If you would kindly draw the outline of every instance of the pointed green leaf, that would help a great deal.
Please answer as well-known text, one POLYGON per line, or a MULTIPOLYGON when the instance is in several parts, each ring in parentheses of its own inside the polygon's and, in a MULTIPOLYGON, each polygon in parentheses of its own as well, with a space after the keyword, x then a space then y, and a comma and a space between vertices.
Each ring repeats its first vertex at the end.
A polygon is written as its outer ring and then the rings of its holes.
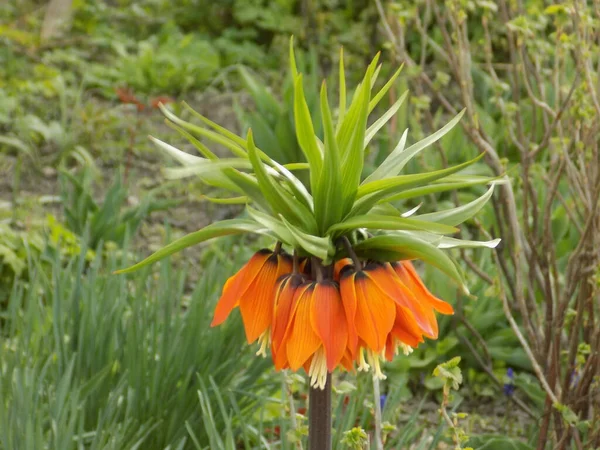
POLYGON ((373 98, 369 104, 369 113, 373 111, 373 110, 381 100, 388 91, 395 81, 399 75, 403 68, 404 64, 402 64, 394 74, 382 88, 373 98))
POLYGON ((339 72, 339 97, 338 116, 336 128, 336 135, 338 131, 343 121, 344 117, 346 113, 346 86, 345 73, 343 51, 343 47, 340 47, 339 72))
POLYGON ((189 141, 204 157, 213 160, 219 159, 216 155, 201 142, 183 128, 168 120, 165 120, 165 123, 171 128, 177 131, 189 141))
POLYGON ((419 232, 412 232, 414 236, 418 238, 433 244, 440 249, 465 248, 496 248, 501 241, 499 238, 487 241, 480 241, 468 240, 450 237, 423 231, 419 232))
POLYGON ((282 221, 271 216, 263 212, 257 210, 247 205, 246 209, 248 213, 255 221, 264 226, 273 232, 281 242, 282 242, 293 247, 298 247, 298 243, 286 225, 282 221))
POLYGON ((370 211, 371 214, 391 216, 392 217, 401 217, 401 214, 399 210, 391 204, 387 203, 383 204, 376 204, 370 211))
POLYGON ((366 148, 372 139, 376 134, 396 113, 408 95, 408 91, 406 91, 385 113, 368 128, 365 137, 364 144, 366 148))
MULTIPOLYGON (((170 170, 175 178, 180 177, 177 175, 186 176, 198 174, 204 182, 212 186, 219 187, 235 192, 240 193, 240 189, 225 176, 220 170, 226 167, 240 166, 242 160, 238 158, 237 163, 223 163, 222 160, 210 160, 186 153, 160 140, 150 136, 151 141, 169 155, 187 167, 176 169, 166 169, 168 174, 170 170), (178 174, 178 170, 184 171, 189 171, 192 166, 196 172, 178 174), (211 170, 202 170, 209 166, 211 170)), ((250 164, 246 161, 245 165, 250 164)))
POLYGON ((316 189, 313 193, 315 205, 315 214, 320 233, 324 232, 330 224, 335 223, 341 219, 342 213, 342 189, 340 173, 340 164, 339 151, 335 137, 332 119, 327 97, 326 83, 323 81, 321 92, 321 113, 325 138, 324 153, 324 166, 317 183, 316 189))
POLYGON ((420 215, 417 218, 421 220, 445 224, 455 226, 473 217, 476 213, 480 211, 487 202, 493 193, 494 189, 493 183, 485 194, 473 201, 457 207, 446 210, 420 215))
POLYGON ((294 50, 294 37, 292 36, 290 37, 289 50, 289 58, 290 68, 292 75, 292 80, 296 80, 298 73, 294 50))
POLYGON ((351 139, 346 150, 340 148, 342 156, 342 191, 343 213, 346 214, 351 208, 355 198, 360 181, 364 163, 364 142, 368 116, 368 106, 370 95, 369 85, 371 74, 368 69, 359 94, 359 98, 354 106, 356 109, 356 121, 351 139))
POLYGON ((393 177, 388 179, 372 182, 367 185, 361 186, 361 188, 368 186, 372 192, 356 201, 349 215, 350 216, 365 214, 376 204, 385 198, 390 198, 395 192, 404 190, 440 179, 450 174, 459 171, 476 161, 484 155, 479 155, 477 158, 462 164, 445 169, 437 171, 420 174, 409 175, 393 177))
POLYGON ((214 161, 202 158, 199 159, 203 160, 182 167, 165 169, 166 177, 170 179, 179 179, 191 176, 198 176, 202 179, 207 175, 210 177, 221 172, 221 170, 225 168, 246 169, 250 169, 253 167, 247 159, 237 158, 225 158, 214 161))
POLYGON ((254 144, 251 130, 249 130, 247 144, 249 157, 253 167, 259 187, 264 197, 270 205, 273 211, 277 214, 281 214, 298 224, 302 224, 305 230, 316 231, 316 223, 313 215, 307 208, 272 179, 264 165, 258 156, 258 152, 254 144))
POLYGON ((422 203, 411 209, 402 213, 394 206, 389 203, 377 203, 369 212, 370 214, 383 215, 394 217, 400 217, 407 218, 413 215, 417 211, 419 210, 422 205, 422 203))
POLYGON ((382 199, 380 202, 392 202, 404 199, 408 199, 428 195, 435 193, 461 189, 474 186, 493 183, 496 184, 501 184, 496 177, 450 176, 432 184, 416 188, 409 189, 382 199))
MULTIPOLYGON (((308 191, 302 182, 288 169, 287 165, 281 165, 276 161, 270 160, 276 172, 277 177, 282 177, 289 182, 289 186, 297 200, 298 199, 311 213, 313 210, 313 198, 308 191)), ((271 168, 267 168, 267 170, 271 170, 271 168)), ((300 164, 296 165, 300 167, 300 164)))
POLYGON ((380 72, 382 67, 382 64, 378 64, 371 78, 370 86, 370 90, 372 91, 374 87, 380 72))
POLYGON ((151 255, 142 261, 130 267, 116 271, 117 274, 128 273, 132 272, 162 259, 182 250, 183 249, 192 246, 210 239, 227 235, 247 233, 249 232, 265 234, 268 230, 262 226, 251 220, 236 219, 232 219, 214 223, 198 231, 189 234, 169 244, 151 255))
POLYGON ((347 153, 352 149, 352 141, 362 121, 364 123, 362 132, 364 137, 364 130, 366 127, 366 117, 368 117, 368 109, 364 102, 365 96, 367 99, 367 105, 370 97, 370 82, 375 67, 372 62, 367 70, 361 83, 356 87, 350 107, 340 124, 338 122, 338 130, 336 136, 340 153, 345 160, 347 153))
POLYGON ((223 127, 217 124, 201 114, 196 111, 184 101, 182 103, 185 108, 194 116, 198 118, 206 124, 212 128, 218 133, 236 144, 241 148, 246 149, 246 141, 242 138, 234 133, 223 127))
POLYGON ((422 205, 422 203, 420 203, 420 204, 413 208, 403 213, 402 212, 402 217, 408 218, 409 217, 413 215, 419 210, 422 205))
POLYGON ((365 228, 375 230, 407 230, 428 231, 433 233, 448 234, 453 234, 459 231, 457 228, 443 224, 434 224, 434 223, 416 219, 404 218, 400 216, 394 216, 371 214, 366 215, 355 216, 330 227, 327 234, 337 231, 341 231, 345 232, 361 228, 365 228))
POLYGON ((165 107, 162 103, 159 107, 165 116, 174 123, 191 132, 204 137, 227 148, 239 157, 246 157, 246 151, 232 140, 215 132, 187 122, 179 118, 165 107))
POLYGON ((464 109, 447 124, 439 130, 404 150, 404 145, 400 148, 395 149, 384 161, 363 183, 371 182, 393 176, 398 174, 410 160, 413 157, 421 151, 440 139, 452 129, 456 125, 463 115, 465 110, 464 109))
POLYGON ((227 198, 210 197, 202 194, 201 198, 215 204, 224 204, 228 205, 235 204, 247 204, 250 200, 250 198, 246 196, 233 197, 227 198))
POLYGON ((381 198, 393 192, 414 187, 440 179, 457 172, 476 162, 483 157, 483 153, 471 160, 448 168, 430 172, 416 174, 396 176, 363 184, 358 189, 357 197, 361 198, 371 194, 381 195, 381 198))
POLYGON ((334 248, 330 238, 311 235, 304 232, 289 222, 282 216, 280 216, 282 220, 302 249, 306 251, 310 254, 323 260, 324 264, 328 264, 330 256, 334 254, 334 248))
POLYGON ((264 197, 258 183, 255 178, 248 174, 232 169, 223 169, 223 172, 227 178, 233 182, 240 190, 243 193, 254 201, 258 205, 265 209, 270 209, 270 206, 264 197))
POLYGON ((355 131, 357 122, 358 122, 360 113, 360 100, 362 97, 362 83, 356 89, 352 98, 352 101, 349 108, 343 118, 343 120, 338 120, 336 138, 341 156, 345 156, 346 152, 348 152, 350 148, 350 142, 355 131))
POLYGON ((437 247, 441 249, 460 248, 492 248, 490 249, 496 248, 501 241, 501 239, 499 238, 487 241, 479 241, 458 239, 449 237, 444 237, 438 242, 437 247))
POLYGON ((295 80, 294 101, 294 112, 297 140, 310 166, 311 186, 313 190, 316 186, 316 182, 319 178, 323 163, 323 156, 317 144, 313 125, 309 110, 304 93, 302 83, 302 75, 298 75, 295 80))
POLYGON ((309 165, 306 163, 289 163, 282 166, 284 167, 290 171, 309 170, 309 165))
POLYGON ((186 153, 167 143, 163 141, 152 136, 148 136, 151 141, 158 147, 162 150, 166 152, 169 156, 176 160, 180 163, 184 165, 190 165, 207 161, 207 159, 186 153))

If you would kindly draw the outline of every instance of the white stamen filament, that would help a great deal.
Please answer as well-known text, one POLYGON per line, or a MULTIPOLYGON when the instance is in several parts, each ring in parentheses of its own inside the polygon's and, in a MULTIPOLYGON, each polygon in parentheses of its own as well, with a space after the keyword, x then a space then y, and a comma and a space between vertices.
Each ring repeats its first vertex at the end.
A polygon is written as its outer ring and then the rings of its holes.
POLYGON ((324 389, 327 381, 327 373, 328 375, 326 360, 324 350, 321 346, 314 355, 309 369, 310 383, 311 387, 322 389, 324 389))
POLYGON ((408 345, 402 342, 398 339, 394 337, 394 343, 395 349, 394 351, 395 355, 399 355, 401 350, 405 356, 406 356, 410 355, 413 351, 414 349, 408 345))
POLYGON ((411 354, 413 352, 413 348, 408 345, 404 343, 400 342, 399 348, 401 348, 403 352, 403 354, 407 356, 411 354))
POLYGON ((267 329, 266 331, 261 334, 258 340, 260 347, 258 351, 256 353, 257 356, 261 356, 266 359, 267 353, 267 349, 270 343, 270 329, 267 329))
POLYGON ((370 368, 369 364, 366 362, 364 354, 364 348, 361 347, 359 351, 359 362, 357 370, 360 371, 368 371, 370 368))
POLYGON ((377 354, 370 350, 368 350, 367 354, 367 358, 372 366, 374 370, 373 376, 375 379, 384 380, 387 378, 381 370, 380 361, 381 355, 377 354))

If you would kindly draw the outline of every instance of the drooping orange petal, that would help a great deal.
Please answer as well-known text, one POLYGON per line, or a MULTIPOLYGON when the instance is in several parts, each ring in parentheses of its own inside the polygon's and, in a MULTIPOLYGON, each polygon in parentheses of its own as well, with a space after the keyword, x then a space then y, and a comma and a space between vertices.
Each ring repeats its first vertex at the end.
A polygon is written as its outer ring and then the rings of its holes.
POLYGON ((304 278, 298 274, 293 274, 282 277, 277 283, 275 301, 275 307, 272 326, 271 343, 271 349, 274 361, 288 326, 292 311, 294 296, 297 290, 304 281, 304 278))
POLYGON ((389 264, 370 264, 364 269, 364 273, 368 276, 379 289, 390 297, 397 303, 410 309, 413 313, 416 321, 426 335, 431 336, 434 334, 434 328, 431 322, 436 320, 433 312, 429 306, 419 301, 415 296, 402 282, 389 264))
POLYGON ((412 312, 424 335, 435 340, 438 336, 438 326, 434 311, 431 305, 419 298, 417 294, 404 283, 397 274, 391 264, 387 263, 385 265, 386 270, 392 275, 396 275, 395 282, 411 301, 402 304, 412 312))
POLYGON ((423 341, 422 335, 422 331, 417 324, 411 311, 403 306, 396 304, 396 317, 395 322, 390 334, 409 346, 414 347, 418 346, 419 343, 423 341))
POLYGON ((282 255, 274 255, 268 258, 260 272, 240 300, 239 304, 248 343, 253 343, 272 323, 275 290, 276 282, 281 275, 291 272, 292 268, 290 260, 282 255))
POLYGON ((313 329, 322 341, 324 348, 328 371, 332 371, 338 364, 342 358, 347 347, 348 339, 348 331, 347 322, 339 290, 337 283, 329 281, 316 282, 313 295, 313 303, 311 318, 311 322, 313 329))
POLYGON ((310 371, 310 369, 314 355, 313 353, 306 361, 302 366, 304 370, 308 375, 310 371))
POLYGON ((453 307, 448 303, 436 297, 429 291, 420 278, 414 267, 410 261, 401 261, 392 265, 399 277, 413 292, 417 298, 424 300, 437 311, 443 314, 449 315, 454 314, 453 307))
POLYGON ((395 355, 396 346, 395 337, 394 337, 391 332, 387 337, 386 341, 385 352, 385 357, 387 361, 392 361, 395 355))
POLYGON ((354 367, 354 359, 349 349, 346 349, 345 353, 344 354, 340 363, 348 372, 352 371, 354 367))
POLYGON ((377 353, 381 351, 385 345, 387 336, 393 326, 396 312, 395 307, 395 302, 383 292, 361 271, 356 274, 355 281, 357 300, 357 309, 355 321, 358 336, 363 339, 369 349, 377 353))
POLYGON ((352 359, 354 358, 358 349, 358 336, 355 322, 357 307, 357 299, 355 285, 355 279, 356 273, 352 272, 348 272, 341 275, 340 290, 342 302, 343 305, 348 326, 348 348, 351 354, 352 359))
POLYGON ((222 294, 216 306, 211 327, 216 326, 224 322, 234 308, 239 305, 240 299, 250 286, 261 270, 263 266, 272 254, 271 250, 263 249, 253 255, 249 261, 234 275, 227 280, 224 286, 222 294))
POLYGON ((300 298, 298 298, 297 305, 289 335, 286 340, 286 346, 287 358, 290 368, 294 371, 298 370, 321 345, 321 341, 318 335, 314 331, 310 321, 312 307, 314 288, 314 282, 308 288, 304 290, 300 298))
POLYGON ((276 370, 281 370, 289 367, 289 363, 287 353, 287 343, 291 335, 295 321, 296 313, 298 309, 299 301, 303 296, 306 290, 312 286, 312 283, 305 283, 296 288, 293 297, 292 302, 287 320, 285 324, 283 337, 282 337, 278 347, 273 354, 273 360, 276 370))

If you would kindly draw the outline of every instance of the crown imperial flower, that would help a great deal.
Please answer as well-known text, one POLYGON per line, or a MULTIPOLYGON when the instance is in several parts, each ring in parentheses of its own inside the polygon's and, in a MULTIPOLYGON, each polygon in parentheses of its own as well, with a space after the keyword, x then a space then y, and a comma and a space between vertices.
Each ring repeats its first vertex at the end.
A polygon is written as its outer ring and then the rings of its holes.
POLYGON ((367 150, 375 135, 398 110, 408 95, 404 94, 377 120, 368 119, 398 77, 400 69, 378 91, 376 81, 380 72, 377 54, 352 96, 346 96, 343 56, 340 52, 339 100, 334 115, 325 82, 321 88, 318 106, 321 123, 317 128, 304 93, 303 78, 296 68, 293 48, 290 44, 290 68, 293 91, 293 117, 298 145, 302 152, 300 161, 283 157, 284 165, 262 150, 250 130, 244 139, 185 106, 202 125, 185 121, 160 105, 171 126, 189 140, 202 156, 189 154, 153 137, 152 142, 183 165, 167 172, 172 178, 196 176, 205 184, 231 193, 233 197, 212 201, 245 204, 247 216, 214 223, 179 239, 121 273, 135 270, 190 246, 220 236, 248 233, 262 234, 276 242, 274 250, 263 249, 254 254, 240 270, 226 281, 216 306, 212 326, 221 325, 238 306, 249 345, 258 341, 260 355, 270 352, 276 369, 306 370, 313 387, 324 389, 330 373, 337 368, 348 370, 373 370, 376 377, 385 378, 380 364, 401 352, 406 356, 426 338, 436 339, 439 331, 435 313, 453 314, 452 306, 429 292, 410 261, 420 260, 435 267, 468 292, 454 262, 442 249, 461 247, 494 247, 500 241, 476 242, 450 237, 458 231, 456 226, 475 215, 491 196, 498 179, 462 174, 461 170, 477 162, 480 156, 459 165, 435 171, 405 175, 399 174, 412 158, 448 133, 461 118, 462 112, 435 133, 407 147, 407 131, 380 166, 365 171, 367 150), (416 215, 418 208, 404 209, 401 202, 440 192, 489 184, 490 188, 472 202, 445 210, 416 215), (218 157, 197 138, 217 143, 231 152, 231 157, 218 157))

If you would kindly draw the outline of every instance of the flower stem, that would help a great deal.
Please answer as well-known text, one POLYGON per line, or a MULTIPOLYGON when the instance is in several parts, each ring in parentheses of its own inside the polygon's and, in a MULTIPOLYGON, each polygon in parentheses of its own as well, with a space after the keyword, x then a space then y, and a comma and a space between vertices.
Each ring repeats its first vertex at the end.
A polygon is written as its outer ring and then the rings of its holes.
POLYGON ((323 281, 324 274, 323 273, 324 269, 319 259, 313 256, 311 260, 312 260, 312 266, 314 270, 314 278, 315 276, 317 282, 319 282, 323 281))
POLYGON ((294 274, 298 274, 299 270, 298 269, 298 257, 297 250, 294 249, 293 254, 293 272, 294 274))
POLYGON ((310 387, 309 400, 309 450, 331 450, 331 428, 332 424, 331 413, 331 374, 328 374, 326 384, 324 389, 314 388, 310 387))
POLYGON ((379 379, 374 376, 373 379, 374 406, 375 432, 375 438, 376 446, 377 450, 383 450, 382 431, 381 427, 382 425, 381 398, 379 379))
POLYGON ((348 254, 348 255, 352 260, 355 267, 357 271, 362 269, 362 265, 359 259, 353 249, 351 244, 349 240, 345 235, 341 239, 344 246, 348 254))

